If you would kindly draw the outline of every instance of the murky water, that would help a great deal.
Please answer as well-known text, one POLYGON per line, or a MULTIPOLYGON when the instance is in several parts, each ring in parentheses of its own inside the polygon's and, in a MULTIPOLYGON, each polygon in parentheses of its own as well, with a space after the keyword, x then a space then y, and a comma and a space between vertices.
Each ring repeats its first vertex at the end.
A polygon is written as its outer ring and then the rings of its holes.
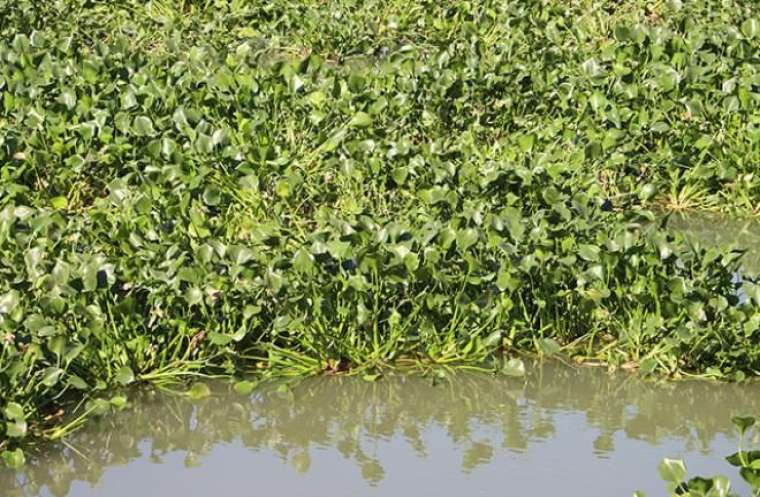
POLYGON ((690 471, 704 474, 725 473, 738 483, 739 477, 721 457, 733 452, 737 443, 728 417, 738 414, 760 414, 760 384, 722 384, 703 382, 653 383, 621 372, 611 376, 601 369, 567 367, 557 363, 532 366, 524 379, 458 373, 443 380, 420 376, 387 376, 372 384, 357 378, 322 377, 304 381, 283 393, 273 387, 258 389, 249 397, 232 393, 226 385, 215 385, 212 397, 199 401, 147 391, 133 395, 131 408, 93 423, 68 439, 68 446, 58 445, 28 456, 28 464, 21 472, 0 471, 0 495, 11 495, 132 497, 137 496, 440 496, 629 496, 635 488, 647 491, 649 497, 666 494, 655 469, 662 456, 685 457, 690 471))
POLYGON ((670 229, 684 233, 691 239, 699 242, 707 246, 716 246, 741 250, 747 250, 742 259, 743 266, 749 273, 760 274, 760 219, 732 219, 716 215, 681 215, 673 214, 670 219, 668 225, 670 229))

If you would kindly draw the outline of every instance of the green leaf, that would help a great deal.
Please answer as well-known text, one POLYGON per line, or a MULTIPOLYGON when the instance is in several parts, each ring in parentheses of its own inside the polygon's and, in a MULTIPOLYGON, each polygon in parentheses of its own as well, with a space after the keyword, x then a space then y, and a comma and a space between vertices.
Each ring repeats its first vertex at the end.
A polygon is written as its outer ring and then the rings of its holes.
POLYGON ((25 420, 25 415, 23 407, 19 404, 14 402, 9 402, 4 409, 5 416, 10 419, 17 420, 25 420))
POLYGON ((133 131, 139 136, 153 136, 155 133, 152 120, 146 116, 139 116, 135 118, 133 125, 133 131))
POLYGON ((63 89, 59 98, 59 102, 65 106, 69 110, 73 110, 76 105, 77 99, 75 92, 71 88, 63 89))
POLYGON ((501 345, 502 339, 502 330, 496 330, 491 333, 485 338, 483 342, 483 346, 487 348, 492 348, 501 345))
POLYGON ((745 417, 737 416, 730 419, 734 425, 742 435, 750 428, 756 423, 756 419, 753 417, 745 417))
POLYGON ((43 371, 41 383, 48 387, 53 387, 59 380, 64 373, 63 369, 56 367, 48 367, 43 371))
POLYGON ((209 342, 215 345, 224 346, 228 345, 230 343, 234 340, 233 336, 217 332, 209 332, 208 336, 209 342))
POLYGON ((741 25, 741 31, 747 39, 754 39, 760 32, 760 21, 755 18, 751 18, 744 21, 741 25))
POLYGON ((292 190, 290 182, 286 179, 282 179, 277 182, 275 186, 275 192, 278 196, 282 198, 286 198, 290 196, 292 190))
POLYGON ((51 199, 51 205, 54 209, 59 210, 63 210, 67 208, 68 206, 68 201, 66 197, 60 196, 58 196, 51 199))
POLYGON ((195 383, 187 392, 188 397, 194 400, 198 400, 207 397, 211 394, 210 389, 205 383, 195 383))
POLYGON ((471 228, 468 228, 457 231, 456 238, 458 248, 463 252, 475 244, 479 237, 478 230, 471 228))
POLYGON ((730 495, 731 486, 730 482, 727 477, 721 476, 717 476, 713 478, 713 484, 712 488, 713 494, 709 497, 729 497, 730 495))
POLYGON ((199 305, 203 303, 203 293, 199 288, 195 287, 188 287, 185 291, 185 300, 190 307, 194 306, 199 305))
POLYGON ((122 395, 118 395, 113 397, 109 400, 109 403, 115 408, 120 410, 125 408, 127 404, 127 397, 126 397, 122 395))
POLYGON ((68 378, 68 384, 72 387, 79 390, 90 390, 90 385, 80 377, 76 375, 71 374, 68 378))
POLYGON ((519 136, 518 141, 518 145, 523 152, 528 152, 532 150, 535 142, 535 135, 531 134, 527 134, 519 136))
POLYGON ((362 380, 369 382, 374 382, 381 378, 381 376, 383 375, 375 373, 377 374, 366 374, 362 376, 362 380))
POLYGON ((651 184, 645 184, 639 192, 639 198, 643 201, 649 200, 649 199, 653 198, 656 193, 656 187, 651 184))
POLYGON ((12 450, 7 450, 2 453, 2 458, 8 468, 12 469, 19 469, 24 466, 25 462, 25 457, 23 451, 19 448, 12 450))
POLYGON ((233 388, 234 388, 235 392, 242 395, 249 395, 253 390, 255 386, 255 383, 247 380, 241 380, 243 381, 236 382, 233 388))
POLYGON ((209 154, 213 152, 215 146, 214 141, 212 137, 208 135, 203 133, 199 133, 195 142, 195 146, 197 151, 203 154, 209 154))
POLYGON ((321 107, 326 100, 326 94, 321 91, 314 91, 306 97, 309 102, 312 105, 316 107, 321 107))
POLYGON ((526 371, 525 366, 522 360, 518 358, 514 358, 509 360, 508 360, 502 369, 502 371, 505 375, 515 377, 523 377, 526 371))
POLYGON ((307 250, 303 248, 299 248, 295 253, 293 259, 293 266, 295 270, 301 273, 306 274, 311 274, 314 270, 314 256, 307 250))
POLYGON ((206 204, 210 206, 215 206, 221 204, 222 195, 222 191, 217 186, 213 185, 208 185, 205 189, 203 193, 203 199, 206 204))
POLYGON ((753 469, 749 467, 743 467, 740 471, 741 477, 754 489, 760 489, 760 471, 753 469))
POLYGON ((553 355, 557 353, 561 350, 561 346, 552 338, 544 338, 539 341, 539 349, 543 354, 548 355, 553 355))
POLYGON ((661 478, 667 482, 675 484, 679 484, 684 481, 686 474, 686 468, 683 461, 674 459, 664 458, 658 467, 658 470, 661 478))
POLYGON ((357 112, 350 121, 350 126, 358 128, 366 128, 372 125, 373 120, 371 116, 364 112, 357 112))
POLYGON ((737 452, 725 458, 732 466, 740 467, 751 464, 755 461, 760 461, 760 450, 753 450, 751 451, 743 451, 737 452))
POLYGON ((26 421, 22 420, 17 420, 15 421, 6 423, 6 432, 8 437, 15 438, 22 438, 26 436, 27 432, 27 425, 26 421))
POLYGON ((111 406, 110 402, 102 398, 90 399, 85 405, 86 409, 89 413, 95 416, 101 416, 111 411, 111 406))
POLYGON ((4 314, 8 314, 16 308, 20 303, 20 294, 15 290, 11 290, 6 293, 1 295, 0 296, 0 315, 4 314))
POLYGON ((579 246, 578 255, 583 259, 590 262, 598 262, 600 259, 600 249, 597 245, 583 244, 579 246))
POLYGON ((117 372, 115 376, 115 380, 119 383, 123 385, 127 385, 133 382, 135 378, 133 371, 128 366, 122 366, 117 372))

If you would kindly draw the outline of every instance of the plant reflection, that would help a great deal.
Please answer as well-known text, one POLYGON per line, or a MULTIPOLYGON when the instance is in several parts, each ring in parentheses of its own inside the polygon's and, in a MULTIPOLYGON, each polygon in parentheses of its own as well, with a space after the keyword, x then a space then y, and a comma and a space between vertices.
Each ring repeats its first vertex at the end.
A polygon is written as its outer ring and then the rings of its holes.
POLYGON ((225 385, 216 385, 212 398, 198 402, 149 390, 133 392, 131 408, 92 423, 68 439, 69 448, 58 444, 29 455, 27 464, 20 472, 0 471, 0 488, 9 489, 8 496, 36 495, 46 486, 54 497, 67 495, 73 481, 98 482, 107 468, 143 457, 160 464, 164 455, 178 451, 184 453, 187 466, 202 464, 204 456, 219 444, 238 440, 252 451, 274 451, 299 474, 309 473, 316 448, 331 447, 356 464, 367 483, 376 484, 385 477, 384 462, 376 451, 377 441, 400 438, 421 458, 429 453, 424 432, 435 426, 444 431, 461 452, 461 470, 467 472, 490 462, 497 450, 528 452, 533 444, 552 440, 558 430, 577 429, 578 416, 562 416, 568 413, 581 414, 584 423, 599 433, 592 447, 578 449, 591 451, 598 457, 608 457, 614 449, 615 434, 656 444, 663 438, 679 438, 691 449, 707 451, 712 440, 719 434, 731 436, 730 414, 760 412, 760 385, 718 384, 703 382, 652 383, 625 374, 609 375, 597 369, 572 369, 554 363, 529 368, 526 378, 517 379, 460 373, 436 382, 421 376, 389 376, 373 383, 350 377, 311 378, 283 393, 273 386, 260 388, 250 398, 236 395, 225 385))

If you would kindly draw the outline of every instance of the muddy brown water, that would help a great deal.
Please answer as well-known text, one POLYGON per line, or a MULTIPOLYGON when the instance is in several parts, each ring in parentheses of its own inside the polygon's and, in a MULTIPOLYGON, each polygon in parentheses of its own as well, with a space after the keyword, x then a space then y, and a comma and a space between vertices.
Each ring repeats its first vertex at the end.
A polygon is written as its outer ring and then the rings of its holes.
MULTIPOLYGON (((62 443, 28 455, 28 463, 20 472, 1 471, 0 486, 2 496, 142 497, 153 496, 478 496, 630 496, 635 489, 645 490, 648 496, 666 495, 656 471, 662 456, 685 458, 691 474, 725 474, 738 484, 740 479, 722 457, 735 451, 737 440, 730 422, 731 415, 760 414, 760 384, 722 384, 703 381, 651 382, 623 372, 612 375, 599 368, 573 368, 553 362, 530 366, 524 378, 459 373, 436 379, 419 375, 386 376, 373 383, 354 377, 324 377, 305 380, 284 392, 267 385, 247 397, 235 393, 225 384, 213 385, 211 397, 198 401, 148 390, 133 393, 130 408, 87 425, 62 443)), ((734 487, 748 495, 746 487, 734 487)))

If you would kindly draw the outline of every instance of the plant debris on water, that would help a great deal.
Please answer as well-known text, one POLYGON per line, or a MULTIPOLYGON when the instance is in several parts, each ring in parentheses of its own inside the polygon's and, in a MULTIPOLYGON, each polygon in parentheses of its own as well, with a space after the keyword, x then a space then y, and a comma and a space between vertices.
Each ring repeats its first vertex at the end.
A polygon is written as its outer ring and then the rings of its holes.
MULTIPOLYGON (((398 363, 482 364, 502 353, 559 354, 660 375, 692 374, 739 380, 760 372, 760 288, 754 277, 740 274, 741 252, 702 247, 664 230, 652 209, 715 209, 746 214, 758 211, 760 148, 760 18, 756 3, 736 0, 646 2, 630 0, 519 1, 333 0, 326 2, 214 0, 93 2, 88 0, 0 0, 0 444, 3 460, 12 467, 24 464, 23 441, 37 436, 60 438, 90 417, 127 404, 113 389, 133 384, 251 373, 297 375, 359 371, 374 381, 380 368, 398 363)), ((504 361, 504 372, 518 376, 524 368, 515 358, 504 361)), ((197 399, 209 393, 199 385, 187 393, 197 399)))

